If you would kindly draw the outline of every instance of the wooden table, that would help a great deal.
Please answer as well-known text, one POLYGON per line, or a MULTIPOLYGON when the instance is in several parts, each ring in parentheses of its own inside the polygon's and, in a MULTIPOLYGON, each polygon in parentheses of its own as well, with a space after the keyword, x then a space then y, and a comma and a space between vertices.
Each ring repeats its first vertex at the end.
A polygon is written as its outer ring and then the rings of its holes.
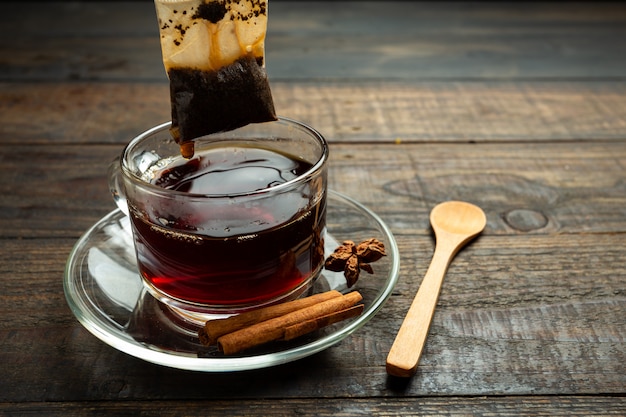
POLYGON ((626 7, 619 3, 575 3, 271 2, 267 43, 267 67, 278 112, 317 127, 331 142, 330 187, 372 208, 392 228, 401 252, 401 276, 391 298, 369 324, 334 347, 308 358, 267 369, 221 374, 184 371, 151 364, 113 349, 83 328, 69 310, 63 291, 64 266, 73 244, 91 225, 115 208, 105 180, 108 163, 134 135, 169 118, 168 82, 162 67, 153 3, 96 2, 16 3, 0 5, 0 317, 0 415, 254 415, 258 416, 381 415, 626 415, 626 41, 626 7), (435 203, 451 199, 467 200, 483 207, 489 220, 484 233, 457 256, 446 277, 419 370, 410 381, 388 378, 384 366, 386 355, 435 248, 427 217, 435 203))

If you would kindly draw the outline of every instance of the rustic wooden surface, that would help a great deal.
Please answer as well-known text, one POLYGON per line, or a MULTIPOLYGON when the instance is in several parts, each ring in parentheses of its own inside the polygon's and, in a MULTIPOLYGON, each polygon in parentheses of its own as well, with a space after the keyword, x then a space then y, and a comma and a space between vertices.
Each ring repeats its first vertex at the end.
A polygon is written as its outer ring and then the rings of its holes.
POLYGON ((522 415, 585 416, 626 415, 626 44, 626 7, 619 3, 585 3, 271 2, 267 48, 270 79, 278 113, 308 122, 324 133, 331 143, 330 187, 357 199, 377 212, 395 233, 401 254, 401 278, 389 302, 369 324, 331 349, 302 360, 268 369, 228 374, 209 374, 176 370, 147 363, 110 348, 80 326, 66 304, 62 284, 65 262, 74 243, 86 229, 114 208, 106 183, 106 166, 132 136, 168 118, 168 82, 161 65, 153 4, 146 2, 3 3, 0 7, 0 402, 0 415, 78 416, 83 415, 256 415, 261 416, 316 415, 522 415), (485 232, 457 256, 446 277, 418 374, 408 382, 387 377, 383 362, 434 249, 427 213, 437 202, 460 198, 482 206, 489 220, 485 232))

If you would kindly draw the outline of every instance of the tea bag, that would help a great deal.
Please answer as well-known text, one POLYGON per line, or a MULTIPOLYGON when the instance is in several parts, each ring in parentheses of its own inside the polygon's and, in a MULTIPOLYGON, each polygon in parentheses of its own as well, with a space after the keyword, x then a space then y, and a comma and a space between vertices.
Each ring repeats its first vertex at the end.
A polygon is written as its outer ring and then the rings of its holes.
POLYGON ((265 68, 264 44, 267 25, 267 0, 155 0, 163 61, 170 83, 172 135, 181 146, 181 154, 187 158, 193 156, 193 139, 207 134, 234 129, 252 123, 276 120, 274 106, 265 68))

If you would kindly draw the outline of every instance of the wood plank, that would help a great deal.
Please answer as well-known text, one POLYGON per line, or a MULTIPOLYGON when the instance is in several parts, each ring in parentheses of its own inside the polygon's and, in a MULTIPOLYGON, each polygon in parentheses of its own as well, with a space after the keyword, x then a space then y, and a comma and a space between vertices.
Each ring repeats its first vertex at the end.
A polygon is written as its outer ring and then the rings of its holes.
MULTIPOLYGON (((306 361, 266 372, 251 373, 258 379, 289 380, 301 391, 313 395, 331 375, 346 395, 380 395, 384 357, 433 250, 426 219, 429 208, 443 198, 465 198, 485 206, 490 223, 483 236, 457 258, 447 278, 420 375, 409 391, 418 395, 434 393, 478 395, 515 393, 564 393, 620 392, 625 384, 623 371, 614 367, 624 362, 624 267, 624 242, 623 143, 603 142, 574 144, 513 144, 387 145, 333 146, 331 164, 331 187, 357 198, 375 210, 388 222, 399 240, 403 266, 403 279, 383 313, 366 329, 322 356, 323 366, 306 361), (467 276, 480 276, 486 279, 467 280, 467 276), (535 222, 544 216, 546 224, 535 222)), ((83 388, 96 373, 108 374, 106 385, 130 387, 122 394, 105 392, 107 396, 129 395, 146 399, 146 379, 156 372, 167 381, 163 389, 174 397, 195 392, 179 380, 189 378, 188 373, 160 369, 114 351, 83 330, 72 318, 64 302, 59 281, 67 254, 76 237, 111 206, 102 174, 107 163, 101 156, 116 146, 95 146, 90 158, 80 146, 46 147, 34 154, 36 165, 47 169, 29 173, 21 161, 4 158, 9 180, 0 194, 4 198, 3 241, 2 315, 11 327, 2 330, 4 375, 9 376, 2 390, 10 399, 32 399, 33 390, 59 400, 75 394, 80 399, 98 399, 109 386, 83 388), (78 368, 85 379, 69 386, 62 369, 78 368), (68 238, 45 240, 45 236, 68 238)), ((290 392, 281 382, 273 382, 271 390, 259 393, 249 386, 248 396, 290 392)), ((233 376, 226 388, 233 389, 241 380, 233 376)), ((222 386, 220 377, 207 377, 213 384, 222 386)), ((229 395, 226 389, 217 389, 215 396, 229 395)), ((21 156, 20 147, 9 148, 21 156)))
MULTIPOLYGON (((424 234, 428 226, 428 212, 437 202, 449 199, 468 200, 482 206, 488 214, 488 232, 494 235, 576 233, 622 233, 626 231, 624 212, 626 200, 623 162, 626 158, 626 142, 525 143, 360 145, 332 144, 329 176, 330 188, 353 197, 376 210, 396 233, 403 234, 424 234)), ((43 146, 33 152, 28 145, 0 145, 0 175, 4 180, 0 185, 0 225, 4 237, 76 237, 102 216, 115 208, 107 186, 106 173, 109 162, 121 151, 121 145, 96 145, 85 147, 78 145, 43 146)))
MULTIPOLYGON (((570 141, 575 140, 623 140, 626 136, 626 82, 403 82, 346 82, 325 81, 293 83, 273 82, 272 87, 277 110, 280 115, 295 118, 316 127, 332 142, 496 142, 570 141)), ((46 144, 109 143, 124 144, 140 132, 169 119, 170 107, 167 83, 143 84, 78 82, 74 83, 44 83, 36 85, 0 83, 0 110, 1 140, 3 144, 46 144)))
POLYGON ((262 370, 225 374, 207 374, 182 371, 153 365, 114 350, 87 332, 71 315, 63 299, 60 277, 70 239, 0 240, 3 278, 0 282, 0 313, 4 319, 0 328, 0 371, 0 402, 177 399, 294 398, 325 396, 344 398, 385 397, 399 395, 417 396, 542 395, 622 394, 626 381, 623 366, 626 360, 626 306, 624 269, 626 244, 622 235, 575 235, 527 236, 500 237, 482 236, 457 256, 446 279, 417 375, 407 383, 385 376, 384 361, 398 327, 425 270, 433 247, 429 236, 398 236, 402 258, 402 278, 391 299, 369 324, 337 345, 317 355, 292 363, 262 370))
POLYGON ((625 64, 613 54, 623 54, 625 46, 618 41, 626 34, 626 8, 604 3, 585 4, 580 2, 564 8, 559 3, 527 2, 490 3, 460 2, 384 2, 344 3, 344 7, 328 12, 317 3, 305 4, 278 3, 287 10, 272 20, 267 43, 269 72, 272 76, 302 79, 318 78, 415 79, 454 79, 573 78, 623 77, 625 64))
MULTIPOLYGON (((326 2, 277 2, 271 3, 267 42, 268 72, 273 79, 397 79, 434 79, 607 78, 625 78, 626 44, 620 40, 626 38, 626 7, 618 3, 572 3, 565 7, 558 3, 530 2, 493 3, 457 2, 334 2, 331 13, 326 2)), ((106 3, 80 2, 37 3, 37 13, 33 13, 30 3, 13 2, 3 5, 4 12, 0 19, 0 48, 2 80, 39 80, 99 79, 106 80, 163 80, 165 76, 161 61, 155 12, 152 2, 116 2, 114 7, 106 3)))
POLYGON ((122 151, 122 146, 44 146, 36 150, 29 146, 11 146, 1 145, 0 150, 0 175, 3 179, 0 191, 0 223, 4 229, 2 233, 3 238, 14 237, 21 238, 51 235, 59 237, 80 234, 98 219, 115 208, 108 186, 106 175, 109 163, 122 151))
POLYGON ((330 187, 357 199, 379 214, 396 235, 401 255, 401 279, 389 301, 369 324, 335 346, 309 358, 268 369, 226 374, 204 374, 152 365, 111 348, 80 326, 64 299, 62 277, 69 252, 81 233, 114 207, 106 182, 107 164, 134 135, 169 118, 168 85, 162 68, 152 2, 5 2, 0 19, 0 220, 0 415, 158 414, 163 415, 331 415, 378 414, 620 416, 626 411, 626 291, 626 211, 626 43, 626 7, 619 2, 567 4, 538 2, 485 3, 445 2, 333 2, 272 1, 267 45, 268 66, 278 112, 318 127, 331 141, 330 187), (489 216, 486 231, 456 256, 446 277, 417 377, 404 382, 386 375, 383 362, 427 266, 434 247, 427 214, 436 202, 461 198, 481 205, 489 216))
POLYGON ((473 416, 484 417, 496 415, 505 416, 511 415, 569 417, 583 416, 588 417, 622 415, 626 405, 624 397, 546 396, 521 396, 519 397, 483 397, 471 398, 455 397, 405 398, 384 398, 364 399, 352 398, 328 399, 313 401, 309 399, 288 399, 221 401, 154 401, 138 403, 132 403, 128 401, 114 401, 82 403, 27 403, 0 405, 0 411, 4 410, 9 415, 33 415, 44 414, 50 417, 69 417, 91 415, 135 416, 139 414, 157 414, 163 417, 184 415, 190 417, 212 415, 237 415, 274 417, 285 416, 292 416, 296 410, 298 416, 306 417, 331 416, 343 417, 364 413, 368 415, 400 416, 413 415, 431 415, 457 417, 473 416))
MULTIPOLYGON (((542 315, 542 311, 535 309, 543 302, 561 307, 561 302, 575 302, 590 311, 601 308, 612 309, 624 302, 623 277, 618 271, 623 270, 625 260, 619 258, 626 244, 620 234, 568 235, 491 236, 487 229, 487 236, 481 236, 471 251, 473 258, 466 254, 455 261, 456 269, 450 271, 445 285, 451 289, 440 296, 439 305, 450 310, 451 316, 446 319, 459 332, 472 332, 483 337, 497 337, 506 330, 484 334, 473 324, 483 319, 494 325, 504 326, 491 316, 473 317, 471 309, 487 306, 495 311, 511 309, 516 317, 512 325, 519 322, 519 316, 525 313, 530 317, 542 315), (463 281, 463 274, 467 271, 489 277, 489 281, 475 280, 463 281), (454 322, 465 318, 455 314, 455 308, 461 314, 468 314, 466 323, 454 322), (512 259, 525 259, 525 264, 511 263, 512 259), (526 293, 529 298, 515 298, 526 293), (598 269, 603 263, 611 267, 598 269), (459 327, 463 324, 469 326, 467 330, 459 327)), ((0 323, 0 328, 18 324, 25 326, 68 324, 74 320, 56 322, 58 317, 27 314, 27 310, 64 310, 61 281, 66 259, 76 239, 45 239, 37 240, 1 239, 3 266, 2 272, 6 279, 2 284, 3 317, 13 319, 0 323), (20 309, 13 307, 18 299, 20 309)), ((405 278, 397 286, 393 296, 401 300, 399 320, 417 288, 430 259, 434 244, 427 229, 416 235, 397 234, 405 278)), ((567 324, 542 335, 550 339, 574 339, 586 329, 589 340, 604 340, 623 341, 626 329, 611 329, 607 321, 605 328, 589 329, 585 326, 568 334, 567 324)), ((509 331, 508 337, 523 339, 527 338, 522 329, 509 331)), ((623 321, 625 317, 618 317, 617 321, 623 321)), ((560 323, 561 317, 553 317, 560 323)))

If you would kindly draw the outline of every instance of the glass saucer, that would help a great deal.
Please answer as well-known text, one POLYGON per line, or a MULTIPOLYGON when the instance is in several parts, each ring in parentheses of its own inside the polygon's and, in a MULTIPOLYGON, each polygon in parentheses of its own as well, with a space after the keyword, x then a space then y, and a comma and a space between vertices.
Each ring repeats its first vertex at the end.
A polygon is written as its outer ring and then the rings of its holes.
POLYGON ((326 257, 344 240, 360 241, 374 236, 384 242, 387 256, 372 264, 374 275, 362 271, 358 282, 351 288, 347 288, 343 274, 324 270, 308 292, 315 293, 335 289, 345 293, 356 289, 363 295, 364 311, 359 317, 341 322, 288 342, 274 342, 236 356, 224 356, 215 348, 201 345, 197 336, 197 328, 150 295, 138 274, 129 220, 121 211, 115 210, 104 217, 94 225, 79 239, 69 256, 65 270, 64 287, 67 302, 80 323, 95 336, 116 349, 149 362, 180 369, 210 372, 228 372, 263 368, 297 360, 321 351, 339 342, 363 326, 378 312, 390 295, 398 279, 399 269, 399 254, 395 240, 390 230, 376 214, 356 201, 333 191, 328 191, 327 232, 325 239, 326 257))

